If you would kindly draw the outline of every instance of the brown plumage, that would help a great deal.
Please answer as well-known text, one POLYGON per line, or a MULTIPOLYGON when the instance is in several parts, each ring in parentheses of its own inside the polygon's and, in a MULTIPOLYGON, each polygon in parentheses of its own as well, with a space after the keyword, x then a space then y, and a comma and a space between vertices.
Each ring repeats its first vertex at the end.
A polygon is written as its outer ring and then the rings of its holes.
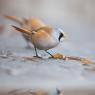
MULTIPOLYGON (((28 17, 30 18, 21 18, 14 16, 4 15, 4 17, 15 22, 19 24, 21 28, 28 30, 32 32, 34 30, 36 30, 42 27, 46 26, 42 21, 36 18, 28 17)), ((22 36, 26 39, 25 40, 28 42, 26 43, 31 42, 31 40, 29 36, 27 34, 23 33, 22 32, 22 36)))
POLYGON ((9 18, 17 22, 18 21, 19 25, 20 24, 20 28, 15 26, 13 26, 16 30, 22 33, 24 37, 27 41, 27 42, 31 42, 34 46, 37 58, 38 56, 36 48, 41 49, 39 50, 43 50, 45 51, 52 56, 49 52, 46 51, 48 50, 52 48, 53 48, 59 44, 61 38, 64 37, 64 33, 61 32, 63 32, 62 29, 54 29, 50 27, 49 27, 41 21, 39 19, 33 18, 24 19, 21 21, 23 21, 22 25, 21 22, 19 23, 19 20, 16 20, 12 19, 14 18, 12 17, 9 18))

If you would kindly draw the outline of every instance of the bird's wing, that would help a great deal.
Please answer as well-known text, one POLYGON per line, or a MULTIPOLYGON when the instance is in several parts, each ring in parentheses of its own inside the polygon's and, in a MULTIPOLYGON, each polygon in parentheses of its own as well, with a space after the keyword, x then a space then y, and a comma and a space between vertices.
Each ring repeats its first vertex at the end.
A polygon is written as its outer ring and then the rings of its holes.
POLYGON ((43 26, 45 27, 42 27, 36 30, 38 33, 39 30, 43 30, 48 33, 50 34, 52 32, 52 28, 47 26, 43 26))

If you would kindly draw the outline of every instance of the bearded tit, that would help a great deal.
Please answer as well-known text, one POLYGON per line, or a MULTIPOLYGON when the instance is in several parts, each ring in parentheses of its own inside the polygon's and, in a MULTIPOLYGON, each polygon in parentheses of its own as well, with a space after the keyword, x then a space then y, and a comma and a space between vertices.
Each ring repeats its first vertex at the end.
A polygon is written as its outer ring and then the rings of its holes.
MULTIPOLYGON (((13 21, 17 23, 17 25, 18 23, 20 27, 28 30, 29 31, 36 30, 40 28, 41 27, 47 26, 42 22, 42 21, 36 18, 28 17, 30 18, 20 18, 15 16, 11 16, 5 15, 4 17, 13 21)), ((27 43, 27 47, 30 47, 31 40, 29 36, 25 33, 22 33, 22 37, 23 36, 27 43)))
POLYGON ((53 29, 49 27, 45 26, 40 28, 39 29, 30 31, 26 29, 17 27, 15 26, 13 26, 16 30, 21 32, 27 34, 28 36, 31 40, 31 41, 34 46, 36 54, 36 57, 39 57, 37 53, 37 49, 43 50, 47 53, 53 57, 54 56, 47 51, 47 50, 51 49, 55 47, 60 43, 61 39, 65 37, 65 35, 62 29, 53 29))

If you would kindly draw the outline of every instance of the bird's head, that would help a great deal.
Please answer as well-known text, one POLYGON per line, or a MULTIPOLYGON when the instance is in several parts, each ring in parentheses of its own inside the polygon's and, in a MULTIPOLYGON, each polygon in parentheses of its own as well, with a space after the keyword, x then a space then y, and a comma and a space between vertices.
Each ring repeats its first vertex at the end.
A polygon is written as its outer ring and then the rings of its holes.
POLYGON ((64 41, 63 40, 66 36, 65 32, 60 28, 58 28, 59 36, 58 40, 60 41, 64 41))

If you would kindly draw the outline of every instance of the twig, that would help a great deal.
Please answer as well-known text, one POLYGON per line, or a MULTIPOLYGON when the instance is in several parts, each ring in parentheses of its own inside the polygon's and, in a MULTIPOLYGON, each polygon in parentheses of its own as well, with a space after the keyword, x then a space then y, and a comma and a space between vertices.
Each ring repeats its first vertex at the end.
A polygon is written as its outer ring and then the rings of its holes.
POLYGON ((34 57, 21 56, 11 55, 6 56, 8 55, 0 55, 1 58, 7 58, 11 57, 17 59, 24 60, 28 60, 38 62, 37 59, 36 61, 34 57))
MULTIPOLYGON (((49 58, 58 59, 69 60, 73 60, 78 61, 84 64, 95 64, 95 62, 90 60, 86 58, 79 57, 73 56, 67 56, 60 54, 57 54, 53 55, 53 57, 49 57, 49 58)), ((38 62, 38 61, 34 59, 38 59, 37 58, 32 56, 33 57, 22 56, 8 55, 9 56, 5 55, 0 55, 1 58, 6 58, 11 57, 20 59, 33 61, 38 62)), ((44 58, 40 58, 43 60, 44 60, 44 58)))
POLYGON ((73 56, 67 56, 60 54, 57 54, 53 55, 53 58, 58 59, 69 60, 73 60, 78 61, 84 64, 95 64, 95 62, 92 61, 86 58, 79 57, 73 56))
POLYGON ((86 58, 84 58, 80 57, 70 56, 65 57, 69 59, 67 60, 73 60, 78 61, 85 64, 95 64, 95 62, 92 61, 86 58))

